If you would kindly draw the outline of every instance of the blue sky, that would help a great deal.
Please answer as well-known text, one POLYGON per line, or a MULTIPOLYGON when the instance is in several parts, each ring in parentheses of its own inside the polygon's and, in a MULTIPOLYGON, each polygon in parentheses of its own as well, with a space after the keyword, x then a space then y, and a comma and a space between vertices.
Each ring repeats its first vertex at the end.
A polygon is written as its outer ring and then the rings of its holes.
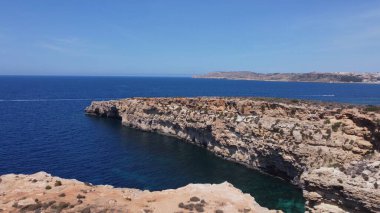
POLYGON ((316 0, 312 1, 298 0, 187 0, 158 1, 152 0, 115 0, 111 1, 97 0, 38 0, 32 1, 10 0, 0 0, 0 74, 12 75, 122 75, 185 76, 213 71, 248 70, 260 72, 360 71, 365 72, 380 71, 380 0, 316 0))

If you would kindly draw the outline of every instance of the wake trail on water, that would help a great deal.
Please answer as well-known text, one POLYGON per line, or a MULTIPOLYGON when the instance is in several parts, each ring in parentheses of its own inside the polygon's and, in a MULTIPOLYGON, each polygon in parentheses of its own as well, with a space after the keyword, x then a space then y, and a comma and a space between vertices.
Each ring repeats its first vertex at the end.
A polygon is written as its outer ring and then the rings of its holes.
POLYGON ((56 101, 54 102, 61 101, 85 101, 102 100, 109 100, 114 98, 61 98, 59 99, 0 99, 0 102, 49 102, 56 101))
POLYGON ((333 94, 322 94, 320 95, 302 95, 302 96, 317 97, 335 97, 335 95, 333 94))

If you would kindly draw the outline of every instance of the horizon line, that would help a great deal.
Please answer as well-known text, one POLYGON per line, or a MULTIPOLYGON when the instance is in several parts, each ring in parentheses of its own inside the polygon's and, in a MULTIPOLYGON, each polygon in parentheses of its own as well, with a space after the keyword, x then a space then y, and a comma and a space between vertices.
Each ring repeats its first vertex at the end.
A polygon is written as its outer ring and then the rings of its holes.
POLYGON ((188 74, 178 75, 174 74, 170 75, 169 74, 157 75, 136 75, 132 74, 120 75, 105 75, 81 74, 77 75, 73 74, 0 74, 0 77, 12 77, 10 76, 17 77, 23 77, 21 76, 28 77, 174 77, 191 78, 195 76, 205 75, 210 73, 221 72, 250 72, 260 74, 297 74, 318 73, 380 73, 380 71, 341 71, 321 72, 317 71, 299 72, 260 72, 245 70, 236 71, 238 70, 234 71, 211 71, 202 73, 192 74, 188 74))

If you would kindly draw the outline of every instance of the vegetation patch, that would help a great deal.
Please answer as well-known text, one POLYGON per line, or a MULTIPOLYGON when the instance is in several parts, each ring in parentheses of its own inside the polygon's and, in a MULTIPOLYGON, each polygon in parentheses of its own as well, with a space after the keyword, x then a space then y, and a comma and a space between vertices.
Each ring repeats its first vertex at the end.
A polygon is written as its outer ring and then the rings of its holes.
POLYGON ((325 119, 324 124, 330 124, 330 122, 331 124, 330 119, 325 119))
POLYGON ((204 212, 204 207, 206 202, 194 203, 185 204, 182 202, 178 204, 178 207, 181 208, 191 211, 195 211, 194 210, 198 212, 204 212))
POLYGON ((69 207, 70 205, 70 203, 66 202, 61 202, 57 205, 52 205, 51 207, 52 209, 56 209, 58 213, 59 212, 60 212, 64 209, 69 207))
POLYGON ((37 203, 35 204, 31 204, 24 206, 21 208, 21 212, 36 211, 39 209, 43 208, 42 207, 41 203, 37 203))
POLYGON ((365 110, 363 111, 370 112, 380 112, 380 106, 369 105, 363 109, 365 110))
POLYGON ((326 135, 325 135, 321 138, 328 140, 331 138, 331 133, 332 133, 331 129, 327 129, 326 131, 326 135))
POLYGON ((84 199, 86 197, 84 195, 78 194, 77 197, 77 199, 84 199))
POLYGON ((198 197, 194 196, 190 198, 190 201, 193 202, 199 202, 200 200, 198 197))
POLYGON ((57 180, 54 185, 55 186, 62 186, 62 182, 58 180, 57 180))
POLYGON ((336 122, 338 123, 334 123, 332 126, 332 130, 335 132, 337 132, 342 123, 340 122, 336 122))

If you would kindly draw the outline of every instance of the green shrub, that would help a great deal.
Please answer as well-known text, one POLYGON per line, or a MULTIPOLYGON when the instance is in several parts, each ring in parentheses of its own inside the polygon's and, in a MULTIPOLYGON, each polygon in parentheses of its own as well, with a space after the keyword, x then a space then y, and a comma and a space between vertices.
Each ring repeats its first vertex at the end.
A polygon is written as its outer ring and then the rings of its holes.
POLYGON ((330 124, 331 123, 329 119, 325 119, 324 124, 330 124))
POLYGON ((340 122, 336 122, 338 123, 334 123, 332 126, 332 130, 335 132, 337 132, 342 123, 340 122))
POLYGON ((364 111, 371 112, 380 112, 380 106, 368 105, 365 109, 364 107, 364 111))
POLYGON ((197 202, 201 200, 197 197, 195 196, 194 196, 190 198, 191 203, 192 202, 197 202))
POLYGON ((78 194, 77 197, 77 199, 84 199, 86 197, 84 195, 78 194))
POLYGON ((327 140, 329 140, 331 137, 331 133, 332 133, 331 129, 327 129, 326 131, 327 135, 324 135, 323 138, 327 140))
POLYGON ((260 106, 262 112, 264 112, 266 107, 263 105, 260 106))
POLYGON ((55 186, 61 186, 62 184, 62 182, 58 180, 57 180, 54 185, 55 186))

